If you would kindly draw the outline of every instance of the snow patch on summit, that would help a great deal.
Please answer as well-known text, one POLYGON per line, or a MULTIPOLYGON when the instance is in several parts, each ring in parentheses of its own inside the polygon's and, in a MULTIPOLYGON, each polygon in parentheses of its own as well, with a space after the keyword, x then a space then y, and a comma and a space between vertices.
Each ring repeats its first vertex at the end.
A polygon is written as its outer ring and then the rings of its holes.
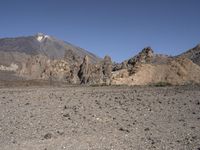
POLYGON ((42 36, 38 36, 37 39, 40 43, 41 42, 43 38, 42 36))
POLYGON ((49 38, 51 37, 47 35, 42 34, 44 33, 39 33, 36 35, 36 39, 40 42, 42 42, 44 39, 49 38))

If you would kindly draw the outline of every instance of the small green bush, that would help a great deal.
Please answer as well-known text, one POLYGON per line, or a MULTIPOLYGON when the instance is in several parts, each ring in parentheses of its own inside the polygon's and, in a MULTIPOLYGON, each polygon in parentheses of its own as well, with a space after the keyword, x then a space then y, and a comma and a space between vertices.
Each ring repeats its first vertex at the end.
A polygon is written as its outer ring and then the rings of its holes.
POLYGON ((167 82, 156 82, 158 83, 154 83, 153 86, 159 87, 172 86, 172 84, 167 82))

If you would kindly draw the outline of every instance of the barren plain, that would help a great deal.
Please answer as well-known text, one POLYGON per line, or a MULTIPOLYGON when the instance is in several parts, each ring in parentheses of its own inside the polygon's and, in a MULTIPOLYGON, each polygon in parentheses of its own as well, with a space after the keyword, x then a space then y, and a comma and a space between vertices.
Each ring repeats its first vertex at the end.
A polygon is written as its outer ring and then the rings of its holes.
POLYGON ((3 150, 95 150, 200 150, 200 86, 195 85, 183 86, 156 87, 154 86, 104 86, 100 87, 78 86, 38 86, 26 84, 26 85, 8 87, 0 86, 0 149, 3 150))

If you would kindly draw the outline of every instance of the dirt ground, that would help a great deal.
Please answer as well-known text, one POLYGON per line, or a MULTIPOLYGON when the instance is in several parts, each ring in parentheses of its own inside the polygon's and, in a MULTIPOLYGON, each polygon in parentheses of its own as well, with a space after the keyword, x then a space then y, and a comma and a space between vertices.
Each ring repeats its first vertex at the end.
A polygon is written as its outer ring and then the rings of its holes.
POLYGON ((67 86, 57 86, 51 87, 47 85, 43 86, 30 86, 11 87, 0 87, 0 149, 3 150, 95 150, 200 150, 200 86, 196 86, 152 87, 148 86, 144 87, 113 86, 107 87, 67 86))

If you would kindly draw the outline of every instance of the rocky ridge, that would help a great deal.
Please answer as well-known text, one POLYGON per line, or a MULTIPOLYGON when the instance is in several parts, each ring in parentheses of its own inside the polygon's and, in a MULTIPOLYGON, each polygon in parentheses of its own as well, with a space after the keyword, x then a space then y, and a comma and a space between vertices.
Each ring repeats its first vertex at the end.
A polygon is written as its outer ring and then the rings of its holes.
POLYGON ((54 38, 54 37, 42 34, 38 34, 34 36, 0 39, 0 71, 2 72, 6 71, 6 76, 10 72, 21 79, 22 78, 26 80, 37 80, 58 81, 65 82, 69 84, 109 85, 119 85, 123 84, 130 85, 146 85, 158 83, 168 83, 173 85, 177 85, 191 83, 200 83, 200 66, 198 66, 200 61, 200 46, 198 45, 194 48, 178 56, 173 57, 159 54, 155 54, 151 47, 147 47, 141 50, 137 55, 118 64, 112 62, 111 58, 105 55, 104 59, 100 59, 93 54, 70 44, 54 38))
POLYGON ((158 84, 162 83, 174 85, 180 85, 192 83, 200 83, 200 67, 191 60, 184 56, 174 57, 169 57, 161 55, 154 54, 152 48, 148 47, 142 50, 139 54, 132 58, 127 61, 123 62, 123 65, 128 66, 127 68, 122 68, 114 71, 112 77, 112 84, 117 85, 141 85, 158 84))

